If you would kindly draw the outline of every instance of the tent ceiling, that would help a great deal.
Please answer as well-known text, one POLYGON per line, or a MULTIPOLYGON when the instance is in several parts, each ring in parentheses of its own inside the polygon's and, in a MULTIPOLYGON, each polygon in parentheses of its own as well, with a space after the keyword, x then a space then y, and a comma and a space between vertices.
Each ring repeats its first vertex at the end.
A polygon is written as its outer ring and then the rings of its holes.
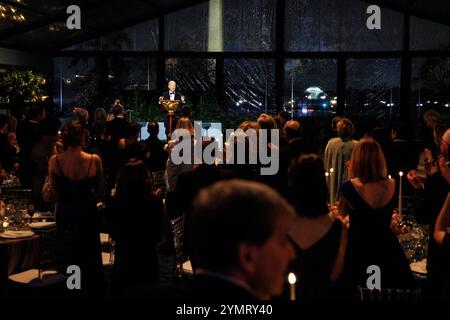
MULTIPOLYGON (((206 1, 206 0, 61 0, 1 0, 0 5, 0 47, 37 51, 50 52, 123 28, 172 12, 206 1), (82 15, 82 30, 69 30, 64 27, 67 18, 66 9, 70 4, 76 4, 80 6, 82 15)), ((399 11, 408 12, 416 16, 444 24, 450 25, 450 0, 373 0, 367 3, 375 4, 399 11)))

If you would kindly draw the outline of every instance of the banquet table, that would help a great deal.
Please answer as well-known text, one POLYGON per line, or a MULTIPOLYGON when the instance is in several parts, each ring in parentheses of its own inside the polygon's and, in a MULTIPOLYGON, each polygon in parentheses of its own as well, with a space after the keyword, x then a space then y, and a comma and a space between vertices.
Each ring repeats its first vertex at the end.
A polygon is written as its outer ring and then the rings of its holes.
POLYGON ((35 267, 39 261, 39 236, 35 233, 33 236, 25 238, 15 239, 6 239, 0 238, 0 295, 4 292, 6 282, 9 275, 35 267))

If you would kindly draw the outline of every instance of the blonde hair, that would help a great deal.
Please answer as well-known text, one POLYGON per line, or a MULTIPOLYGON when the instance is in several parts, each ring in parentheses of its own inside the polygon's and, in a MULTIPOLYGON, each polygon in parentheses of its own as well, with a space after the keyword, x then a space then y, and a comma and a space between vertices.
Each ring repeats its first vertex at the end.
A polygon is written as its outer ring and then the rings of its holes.
POLYGON ((176 129, 185 129, 189 131, 192 137, 193 135, 194 137, 194 129, 193 125, 191 121, 188 117, 183 117, 179 119, 176 126, 176 129))
POLYGON ((386 179, 387 175, 387 167, 385 158, 382 150, 378 142, 370 138, 364 138, 359 141, 353 150, 351 161, 351 169, 350 178, 359 178, 364 183, 380 181, 386 179))

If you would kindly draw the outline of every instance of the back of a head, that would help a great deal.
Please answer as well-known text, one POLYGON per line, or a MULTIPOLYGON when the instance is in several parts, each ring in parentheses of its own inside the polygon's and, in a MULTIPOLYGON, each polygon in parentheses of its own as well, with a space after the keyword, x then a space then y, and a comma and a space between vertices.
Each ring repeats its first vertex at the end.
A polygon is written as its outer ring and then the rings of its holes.
POLYGON ((194 128, 190 119, 186 117, 183 117, 179 119, 176 126, 176 129, 183 129, 188 130, 191 134, 192 136, 194 133, 194 128))
POLYGON ((133 199, 144 200, 151 196, 151 182, 150 177, 146 168, 141 162, 136 163, 130 163, 123 165, 119 171, 117 182, 116 196, 120 199, 133 199))
POLYGON ((94 122, 96 122, 105 123, 107 120, 107 113, 105 109, 103 108, 97 108, 94 113, 94 122))
POLYGON ((350 139, 354 136, 355 132, 354 126, 350 119, 346 119, 348 118, 344 118, 340 120, 339 120, 337 124, 337 131, 340 138, 345 141, 350 139))
POLYGON ((284 130, 286 137, 288 140, 289 141, 293 139, 300 138, 302 134, 302 128, 299 122, 295 120, 290 120, 288 121, 287 121, 284 127, 284 130))
POLYGON ((45 111, 44 107, 40 105, 34 105, 29 108, 28 108, 26 112, 26 116, 27 120, 37 120, 40 118, 42 118, 45 111))
POLYGON ((114 105, 112 112, 113 116, 115 117, 119 116, 123 116, 124 115, 124 111, 122 106, 120 105, 114 105))
POLYGON ((326 182, 324 165, 321 159, 316 154, 305 154, 300 156, 291 163, 289 170, 289 195, 290 201, 296 209, 298 214, 311 218, 314 218, 328 213, 328 190, 326 182))
POLYGON ((262 114, 258 117, 257 122, 261 129, 271 130, 272 129, 276 129, 276 124, 272 117, 270 115, 264 114, 262 114))
POLYGON ((282 112, 281 110, 278 114, 278 116, 284 123, 288 121, 289 117, 289 113, 288 112, 283 110, 282 112))
POLYGON ((351 171, 350 178, 359 178, 364 183, 381 181, 386 179, 387 175, 387 167, 385 158, 382 150, 378 142, 370 138, 366 139, 361 139, 356 145, 353 150, 351 161, 351 171))
POLYGON ((141 127, 139 123, 135 122, 132 122, 128 124, 127 129, 127 133, 126 137, 128 138, 137 137, 140 135, 141 127))
POLYGON ((61 121, 56 117, 45 118, 41 123, 42 125, 42 133, 47 136, 56 136, 61 126, 61 121))
POLYGON ((190 234, 190 240, 192 256, 199 268, 204 268, 211 271, 227 273, 234 268, 239 267, 238 249, 240 244, 246 244, 263 245, 269 239, 273 232, 276 219, 282 212, 293 214, 293 209, 278 193, 263 184, 241 180, 219 181, 210 187, 200 191, 194 202, 190 234))
POLYGON ((82 124, 87 124, 89 120, 89 114, 87 110, 81 107, 75 107, 74 110, 75 119, 81 123, 82 124))
POLYGON ((85 130, 83 129, 82 125, 75 120, 70 120, 63 126, 62 135, 62 139, 64 147, 64 148, 73 147, 83 146, 85 140, 86 134, 85 130))
POLYGON ((440 118, 440 114, 436 111, 432 109, 428 110, 423 113, 423 117, 425 124, 431 128, 435 128, 434 127, 440 118))
POLYGON ((258 131, 260 128, 259 124, 255 121, 244 121, 239 125, 239 129, 242 129, 244 132, 248 130, 249 129, 255 129, 253 130, 258 131))
POLYGON ((337 126, 338 122, 342 120, 343 119, 344 119, 343 117, 339 116, 335 117, 332 120, 332 125, 331 123, 332 130, 337 131, 337 126))
POLYGON ((152 121, 148 123, 147 127, 147 131, 151 137, 157 137, 159 133, 159 126, 157 122, 153 121, 152 121))

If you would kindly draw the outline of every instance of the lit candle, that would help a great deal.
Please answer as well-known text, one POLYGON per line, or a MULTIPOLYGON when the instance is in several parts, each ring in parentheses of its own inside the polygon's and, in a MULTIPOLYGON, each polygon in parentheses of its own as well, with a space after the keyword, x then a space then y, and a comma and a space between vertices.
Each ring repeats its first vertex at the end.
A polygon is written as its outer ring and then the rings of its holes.
POLYGON ((294 301, 295 299, 296 301, 296 291, 295 289, 296 277, 294 273, 289 273, 288 277, 288 281, 290 285, 290 300, 294 301))
POLYGON ((399 214, 402 214, 402 181, 403 173, 401 170, 399 173, 399 193, 398 206, 399 214))
POLYGON ((9 226, 9 222, 8 219, 5 219, 2 224, 3 228, 3 230, 7 230, 9 226))

